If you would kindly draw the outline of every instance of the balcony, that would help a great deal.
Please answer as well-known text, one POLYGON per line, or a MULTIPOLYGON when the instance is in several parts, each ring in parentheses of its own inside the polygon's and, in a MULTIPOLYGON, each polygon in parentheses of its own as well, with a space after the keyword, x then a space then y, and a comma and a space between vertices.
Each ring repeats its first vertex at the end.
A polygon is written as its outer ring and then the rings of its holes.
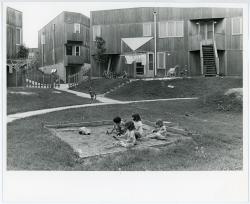
POLYGON ((84 64, 84 60, 83 56, 78 56, 70 55, 66 55, 68 56, 64 56, 64 66, 75 65, 80 65, 84 64))
MULTIPOLYGON (((202 37, 201 35, 190 35, 189 38, 189 51, 201 50, 200 49, 200 43, 201 41, 205 41, 202 37)), ((216 33, 214 34, 214 40, 215 40, 217 48, 217 49, 221 50, 225 50, 225 34, 220 33, 216 33)), ((212 41, 213 39, 207 39, 207 40, 208 41, 212 41)))
POLYGON ((65 36, 66 40, 65 38, 65 43, 69 43, 82 44, 84 39, 83 40, 83 35, 80 33, 67 32, 65 36))

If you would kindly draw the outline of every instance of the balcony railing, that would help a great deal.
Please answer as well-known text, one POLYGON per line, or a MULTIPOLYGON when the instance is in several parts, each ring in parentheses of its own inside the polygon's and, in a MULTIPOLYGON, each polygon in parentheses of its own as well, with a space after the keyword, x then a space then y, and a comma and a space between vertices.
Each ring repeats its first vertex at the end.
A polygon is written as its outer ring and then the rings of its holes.
POLYGON ((84 39, 83 40, 83 35, 81 33, 77 33, 67 32, 68 33, 64 36, 66 37, 65 42, 66 43, 69 41, 83 43, 84 39))
POLYGON ((64 56, 64 66, 73 65, 82 65, 84 63, 84 59, 83 56, 78 56, 70 55, 66 55, 68 56, 64 56))
POLYGON ((221 50, 225 50, 225 34, 219 33, 215 33, 215 40, 217 49, 221 50))
MULTIPOLYGON (((201 35, 193 35, 189 36, 189 50, 191 51, 200 50, 200 42, 203 40, 201 35)), ((217 49, 222 50, 226 49, 225 48, 225 34, 220 33, 216 33, 215 32, 214 37, 216 43, 217 49)), ((210 41, 212 40, 211 38, 210 41)), ((207 41, 209 41, 208 39, 207 41)))

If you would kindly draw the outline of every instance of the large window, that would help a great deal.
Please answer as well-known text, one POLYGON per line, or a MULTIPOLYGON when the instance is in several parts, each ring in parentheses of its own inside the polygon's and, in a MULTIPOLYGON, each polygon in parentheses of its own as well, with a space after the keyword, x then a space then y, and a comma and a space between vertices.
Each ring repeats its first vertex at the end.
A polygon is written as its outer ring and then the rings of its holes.
POLYGON ((75 46, 75 56, 80 56, 80 46, 75 46))
POLYGON ((143 23, 143 36, 151 36, 151 23, 143 23))
POLYGON ((21 29, 20 28, 16 28, 16 45, 20 45, 21 43, 21 29))
POLYGON ((242 17, 234 17, 236 18, 232 18, 232 34, 235 35, 242 34, 243 32, 242 17))
POLYGON ((95 41, 96 37, 101 37, 101 26, 100 25, 97 25, 93 26, 93 41, 95 41))
POLYGON ((80 33, 80 24, 78 23, 74 23, 74 33, 80 33))
POLYGON ((160 38, 169 37, 182 37, 184 36, 184 32, 183 27, 184 26, 183 21, 168 21, 166 22, 159 22, 159 36, 160 38))
POLYGON ((163 52, 158 52, 157 55, 157 68, 160 69, 165 69, 165 53, 163 52))

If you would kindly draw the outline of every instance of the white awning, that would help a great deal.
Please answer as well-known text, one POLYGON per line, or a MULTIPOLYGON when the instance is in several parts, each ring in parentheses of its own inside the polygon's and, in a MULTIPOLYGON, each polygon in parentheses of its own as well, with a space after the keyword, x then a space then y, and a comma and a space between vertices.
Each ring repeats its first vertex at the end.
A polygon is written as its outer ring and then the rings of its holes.
POLYGON ((123 43, 124 42, 134 51, 136 50, 143 45, 153 38, 154 37, 138 37, 136 38, 122 38, 123 43))
POLYGON ((126 60, 126 64, 132 64, 134 62, 140 62, 143 64, 141 65, 146 65, 146 54, 128 54, 124 55, 124 56, 126 60))

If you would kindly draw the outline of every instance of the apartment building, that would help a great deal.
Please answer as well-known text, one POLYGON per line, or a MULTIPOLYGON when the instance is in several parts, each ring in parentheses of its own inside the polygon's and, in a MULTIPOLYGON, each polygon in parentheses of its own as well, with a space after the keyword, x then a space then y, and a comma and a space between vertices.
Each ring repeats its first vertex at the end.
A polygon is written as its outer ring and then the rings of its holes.
POLYGON ((12 8, 8 7, 7 6, 6 15, 6 41, 7 67, 6 73, 7 75, 7 86, 16 86, 20 85, 22 81, 21 76, 22 75, 16 73, 18 72, 20 66, 16 66, 17 62, 17 56, 19 49, 19 48, 23 43, 23 27, 22 16, 23 16, 22 12, 12 8))
POLYGON ((243 9, 239 8, 192 8, 161 7, 157 8, 135 8, 95 11, 91 11, 90 24, 90 34, 91 58, 92 76, 99 76, 108 68, 115 72, 121 72, 126 71, 130 77, 147 77, 164 76, 167 71, 172 67, 179 66, 181 70, 187 70, 191 76, 215 76, 220 74, 228 76, 242 76, 243 68, 243 25, 242 21, 243 9), (96 36, 102 37, 105 41, 106 54, 109 59, 99 67, 94 58, 96 51, 96 46, 95 41, 96 36))
POLYGON ((53 69, 56 68, 59 75, 62 80, 66 82, 69 75, 76 73, 83 69, 85 65, 90 64, 90 50, 89 46, 90 38, 89 40, 90 19, 82 14, 73 12, 64 11, 56 17, 41 29, 38 33, 38 48, 40 55, 40 65, 45 72, 49 72, 53 69))

